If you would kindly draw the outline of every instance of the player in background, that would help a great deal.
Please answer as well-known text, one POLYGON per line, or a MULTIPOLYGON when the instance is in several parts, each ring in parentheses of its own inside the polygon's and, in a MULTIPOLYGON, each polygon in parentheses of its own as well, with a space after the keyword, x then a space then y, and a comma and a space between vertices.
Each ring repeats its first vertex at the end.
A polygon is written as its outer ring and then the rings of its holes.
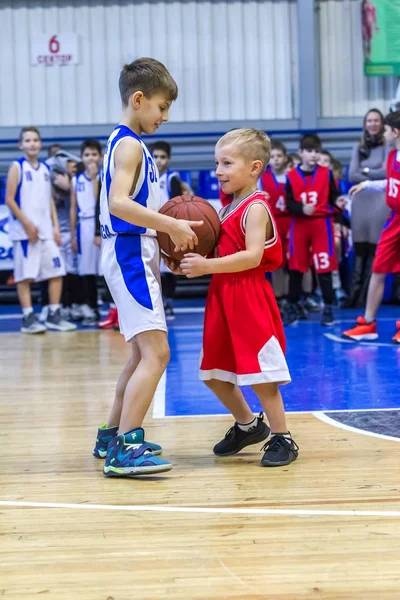
POLYGON ((277 140, 271 140, 271 156, 269 165, 261 177, 261 185, 263 190, 267 193, 269 198, 268 202, 275 220, 278 232, 281 240, 283 252, 283 258, 281 267, 272 272, 272 282, 275 295, 280 311, 283 307, 288 293, 288 274, 286 268, 288 263, 289 249, 289 237, 291 217, 286 205, 286 177, 287 151, 285 145, 281 142, 277 140))
POLYGON ((14 279, 16 283, 18 296, 23 313, 21 332, 29 334, 45 333, 46 328, 61 331, 71 331, 75 329, 75 325, 62 320, 60 300, 62 291, 62 281, 65 271, 59 248, 61 241, 57 214, 51 192, 51 185, 49 167, 39 160, 41 145, 40 131, 35 127, 24 127, 20 132, 19 147, 25 155, 11 165, 7 176, 6 202, 12 214, 9 226, 9 234, 13 244, 14 266, 14 279), (49 296, 50 300, 49 311, 44 325, 40 323, 33 310, 30 287, 32 282, 49 280, 49 296))
POLYGON ((95 242, 96 225, 95 221, 99 182, 99 170, 102 153, 101 143, 94 139, 85 139, 81 146, 81 155, 84 171, 72 179, 70 222, 73 251, 78 255, 78 273, 82 281, 83 295, 83 303, 80 308, 83 318, 83 325, 90 326, 94 325, 99 321, 97 283, 97 278, 99 271, 100 248, 95 242))
POLYGON ((299 301, 301 296, 303 275, 308 271, 310 264, 310 251, 325 305, 321 317, 321 325, 329 326, 334 323, 333 303, 335 299, 332 281, 332 272, 338 268, 334 244, 333 225, 333 214, 341 195, 328 168, 319 166, 321 142, 318 136, 311 134, 305 134, 300 141, 300 152, 302 163, 287 174, 286 198, 289 212, 293 215, 290 234, 289 287, 288 303, 285 308, 284 325, 294 325, 299 319, 299 301))
MULTIPOLYGON (((343 337, 357 341, 378 339, 376 316, 384 295, 385 278, 388 273, 400 273, 400 110, 388 114, 385 120, 385 138, 387 145, 396 147, 389 154, 387 164, 387 179, 379 181, 365 181, 351 188, 350 195, 356 195, 360 190, 381 191, 386 190, 386 200, 391 212, 384 227, 378 243, 368 290, 366 309, 363 316, 358 317, 356 326, 343 333, 343 337)), ((394 344, 400 344, 400 321, 396 321, 397 330, 392 340, 394 344)))
POLYGON ((181 263, 182 272, 190 278, 212 273, 206 306, 200 372, 200 377, 232 414, 236 421, 226 435, 214 448, 214 453, 220 457, 235 454, 248 445, 259 443, 272 435, 263 448, 262 466, 286 466, 298 457, 298 448, 287 428, 285 413, 279 386, 290 382, 290 376, 284 355, 286 342, 279 310, 271 287, 264 273, 279 268, 282 263, 282 247, 273 215, 263 193, 257 189, 257 182, 270 160, 270 140, 264 132, 253 129, 236 129, 224 135, 216 145, 216 174, 224 193, 233 195, 233 201, 221 211, 221 232, 215 258, 207 259, 195 253, 187 253, 181 263), (255 392, 267 416, 270 427, 265 424, 262 413, 255 418, 240 389, 240 385, 250 385, 255 392))
POLYGON ((142 133, 153 134, 168 118, 169 110, 178 93, 177 84, 163 64, 151 58, 140 58, 123 67, 119 81, 122 110, 121 120, 110 136, 104 157, 100 205, 101 233, 101 268, 118 310, 120 329, 131 348, 131 355, 118 380, 114 401, 107 423, 99 428, 93 454, 100 459, 106 457, 104 472, 106 476, 128 476, 157 473, 170 470, 173 464, 156 456, 163 450, 156 444, 151 444, 144 439, 143 421, 168 363, 170 354, 160 283, 160 251, 156 235, 157 230, 169 234, 177 251, 193 249, 198 240, 193 228, 204 223, 175 219, 159 213, 160 195, 158 168, 141 138, 142 133))
MULTIPOLYGON (((151 145, 149 149, 157 166, 159 173, 161 207, 172 198, 185 194, 190 194, 190 188, 186 183, 182 182, 178 172, 170 169, 169 166, 171 159, 171 148, 170 144, 164 141, 158 141, 151 145)), ((174 319, 173 300, 176 288, 176 275, 170 271, 162 259, 160 266, 162 289, 166 319, 174 319)))

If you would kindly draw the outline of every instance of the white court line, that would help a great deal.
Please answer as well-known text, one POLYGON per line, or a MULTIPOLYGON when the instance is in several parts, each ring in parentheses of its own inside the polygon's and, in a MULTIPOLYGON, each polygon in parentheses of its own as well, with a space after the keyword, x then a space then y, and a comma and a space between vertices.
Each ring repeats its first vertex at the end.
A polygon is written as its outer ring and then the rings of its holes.
POLYGON ((153 400, 153 409, 152 418, 161 418, 165 417, 166 395, 166 372, 165 370, 160 380, 155 394, 153 400))
POLYGON ((359 346, 366 347, 386 347, 395 348, 396 344, 389 343, 371 342, 365 341, 367 342, 359 342, 345 339, 330 333, 324 333, 324 336, 331 340, 344 344, 351 344, 355 347, 359 346))
MULTIPOLYGON (((333 419, 322 412, 313 412, 312 414, 318 419, 332 426, 359 434, 383 439, 391 441, 400 442, 400 438, 385 435, 347 425, 333 419)), ((328 412, 333 412, 332 410, 328 412)))
MULTIPOLYGON (((400 408, 396 407, 392 407, 390 408, 368 408, 348 409, 344 408, 340 409, 325 409, 317 411, 310 410, 298 411, 285 410, 286 414, 295 415, 304 415, 311 414, 317 417, 317 414, 332 413, 344 413, 367 412, 395 411, 399 411, 400 408)), ((213 418, 217 417, 219 418, 232 416, 228 413, 216 413, 214 414, 205 414, 171 415, 163 415, 163 418, 170 419, 175 418, 179 419, 196 418, 213 418)), ((258 416, 258 412, 253 415, 258 416)))
POLYGON ((115 511, 178 513, 230 514, 235 515, 278 516, 341 516, 364 517, 377 517, 400 518, 400 511, 377 511, 347 510, 329 510, 307 509, 275 509, 253 508, 235 508, 201 507, 170 506, 154 505, 114 505, 59 503, 45 502, 4 501, 0 501, 0 506, 14 508, 45 508, 68 509, 98 510, 115 511))

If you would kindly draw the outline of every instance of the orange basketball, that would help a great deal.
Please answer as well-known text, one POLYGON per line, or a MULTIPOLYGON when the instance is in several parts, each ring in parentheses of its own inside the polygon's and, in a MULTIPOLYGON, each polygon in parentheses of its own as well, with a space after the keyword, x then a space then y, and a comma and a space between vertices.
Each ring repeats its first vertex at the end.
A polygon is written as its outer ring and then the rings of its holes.
POLYGON ((179 262, 180 262, 186 252, 194 252, 204 256, 208 255, 216 246, 218 242, 220 230, 220 222, 218 214, 211 204, 202 198, 191 195, 183 195, 171 199, 162 206, 159 212, 165 215, 178 219, 194 221, 203 221, 203 226, 193 228, 198 238, 199 242, 193 250, 174 252, 174 244, 168 234, 162 232, 158 232, 158 239, 160 247, 165 254, 179 262))

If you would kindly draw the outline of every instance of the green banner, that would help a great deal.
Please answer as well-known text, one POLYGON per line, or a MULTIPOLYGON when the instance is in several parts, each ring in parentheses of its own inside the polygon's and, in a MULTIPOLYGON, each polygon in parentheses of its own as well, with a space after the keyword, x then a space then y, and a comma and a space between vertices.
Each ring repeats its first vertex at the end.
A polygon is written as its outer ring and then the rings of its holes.
POLYGON ((400 0, 362 0, 362 27, 365 74, 371 76, 400 75, 400 0))

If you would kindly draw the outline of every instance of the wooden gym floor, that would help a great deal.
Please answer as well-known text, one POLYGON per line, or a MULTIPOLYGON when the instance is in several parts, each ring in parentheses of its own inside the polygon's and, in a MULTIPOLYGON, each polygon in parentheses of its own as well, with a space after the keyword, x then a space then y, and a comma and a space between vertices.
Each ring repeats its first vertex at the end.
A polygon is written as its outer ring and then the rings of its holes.
POLYGON ((300 448, 300 459, 287 468, 265 469, 258 466, 261 455, 257 446, 232 458, 216 459, 211 448, 232 424, 228 416, 200 416, 153 418, 151 411, 146 423, 146 438, 162 444, 165 456, 173 462, 175 468, 164 476, 126 480, 102 477, 102 463, 91 456, 97 426, 105 420, 113 394, 114 384, 129 349, 116 332, 80 331, 71 334, 49 334, 36 338, 13 333, 1 335, 0 437, 1 441, 0 491, 0 598, 27 600, 40 597, 57 600, 267 599, 292 600, 395 600, 400 597, 400 508, 399 445, 391 438, 365 436, 351 429, 337 428, 309 413, 288 414, 289 427, 300 448))

